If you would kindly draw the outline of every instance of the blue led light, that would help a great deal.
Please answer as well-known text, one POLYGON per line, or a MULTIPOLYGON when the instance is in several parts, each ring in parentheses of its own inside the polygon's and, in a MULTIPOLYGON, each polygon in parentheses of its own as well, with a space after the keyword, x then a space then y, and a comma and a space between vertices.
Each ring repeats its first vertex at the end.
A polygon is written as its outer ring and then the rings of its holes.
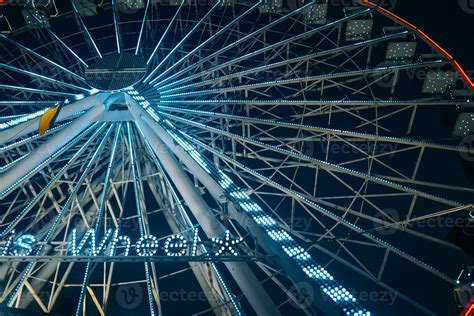
POLYGON ((0 124, 0 130, 4 130, 5 129, 28 121, 36 118, 44 114, 45 110, 41 110, 27 115, 21 116, 21 117, 7 122, 1 123, 0 124))
MULTIPOLYGON (((55 218, 52 224, 43 238, 44 243, 40 246, 36 252, 36 255, 40 255, 44 247, 49 240, 63 215, 67 210, 75 195, 79 189, 87 174, 96 160, 95 159, 98 155, 103 147, 113 127, 110 127, 106 135, 88 163, 77 184, 62 207, 60 211, 55 218)), ((13 302, 17 294, 24 283, 34 265, 34 262, 30 262, 23 272, 19 281, 9 296, 7 303, 9 305, 13 302)), ((75 155, 79 155, 82 151, 85 148, 94 140, 96 135, 100 132, 105 125, 103 122, 98 129, 75 155)), ((28 205, 15 220, 15 222, 19 221, 28 209, 28 205)), ((10 229, 8 226, 4 231, 1 236, 10 229)), ((37 199, 42 194, 41 192, 34 198, 37 199)), ((42 190, 47 190, 49 183, 48 185, 42 190)), ((73 161, 75 156, 72 157, 70 162, 73 161)), ((61 170, 56 176, 62 174, 61 170)), ((62 168, 67 169, 67 164, 62 168)), ((51 181, 55 181, 54 177, 51 181)))
MULTIPOLYGON (((127 121, 127 131, 128 143, 131 161, 131 165, 133 180, 134 185, 135 203, 137 211, 137 215, 139 224, 139 228, 143 247, 148 246, 152 247, 156 247, 158 243, 156 237, 145 234, 145 227, 143 221, 143 216, 142 212, 138 180, 137 171, 135 152, 135 146, 132 140, 131 124, 127 121)), ((151 276, 149 272, 148 262, 144 262, 145 269, 145 273, 147 282, 148 298, 150 310, 150 314, 153 316, 156 315, 154 300, 152 292, 151 281, 151 276)), ((156 249, 154 250, 148 250, 148 252, 139 251, 139 255, 143 256, 147 256, 153 253, 156 249)))
MULTIPOLYGON (((231 199, 259 225, 282 249, 286 254, 298 264, 308 277, 312 279, 324 290, 328 291, 328 295, 333 301, 339 305, 344 312, 351 311, 358 311, 358 315, 365 316, 371 315, 355 298, 350 300, 340 299, 339 290, 345 295, 349 292, 337 283, 331 275, 314 261, 312 257, 300 246, 281 228, 278 225, 274 219, 266 214, 261 208, 223 172, 210 163, 189 143, 180 136, 181 132, 173 126, 171 122, 162 120, 154 113, 158 117, 150 116, 165 129, 168 133, 200 166, 218 182, 231 199)), ((150 113, 151 106, 146 106, 145 110, 150 113)))
MULTIPOLYGON (((235 311, 238 316, 242 315, 242 313, 225 281, 222 277, 214 263, 211 262, 210 264, 212 268, 218 279, 219 284, 222 286, 235 311)), ((184 221, 188 223, 191 227, 192 224, 175 191, 168 180, 165 176, 165 181, 175 201, 177 206, 180 210, 184 217, 184 221)), ((198 229, 194 227, 193 241, 191 255, 194 256, 197 254, 198 245, 201 241, 198 234, 198 229)), ((145 145, 148 150, 151 154, 152 159, 158 168, 163 171, 160 163, 157 159, 155 155, 152 155, 153 151, 149 142, 145 140, 145 145)), ((198 246, 203 253, 208 253, 206 248, 202 243, 198 246)), ((143 131, 137 126, 138 129, 143 138, 146 139, 143 134, 143 131)))

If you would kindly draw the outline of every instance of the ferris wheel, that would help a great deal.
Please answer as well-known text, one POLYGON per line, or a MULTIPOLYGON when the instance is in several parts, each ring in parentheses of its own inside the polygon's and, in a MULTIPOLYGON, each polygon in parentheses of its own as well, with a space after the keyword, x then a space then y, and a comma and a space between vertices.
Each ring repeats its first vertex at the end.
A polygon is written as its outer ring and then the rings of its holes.
POLYGON ((465 249, 447 238, 456 229, 466 230, 471 223, 474 191, 464 174, 463 164, 474 161, 471 134, 474 129, 474 117, 470 112, 473 83, 457 61, 420 30, 382 6, 370 2, 318 1, 157 1, 147 0, 113 1, 72 0, 63 2, 33 1, 1 7, 3 32, 0 36, 0 310, 72 315, 194 314, 239 315, 446 315, 456 308, 452 293, 459 273, 472 259, 465 249), (445 121, 455 113, 452 125, 445 121))

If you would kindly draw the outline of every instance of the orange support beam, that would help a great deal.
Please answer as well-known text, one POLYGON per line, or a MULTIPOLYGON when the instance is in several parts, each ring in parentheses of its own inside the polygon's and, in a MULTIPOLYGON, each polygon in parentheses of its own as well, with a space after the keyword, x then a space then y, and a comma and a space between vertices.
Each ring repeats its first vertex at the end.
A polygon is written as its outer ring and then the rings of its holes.
POLYGON ((474 80, 471 79, 467 73, 462 67, 454 58, 451 54, 450 54, 442 47, 435 41, 425 33, 417 27, 394 13, 378 5, 367 0, 359 0, 361 4, 367 6, 375 8, 378 11, 390 18, 398 22, 411 29, 442 55, 451 62, 453 66, 461 76, 470 90, 474 92, 474 80))
POLYGON ((472 316, 474 313, 474 296, 468 303, 463 310, 460 315, 461 316, 472 316))

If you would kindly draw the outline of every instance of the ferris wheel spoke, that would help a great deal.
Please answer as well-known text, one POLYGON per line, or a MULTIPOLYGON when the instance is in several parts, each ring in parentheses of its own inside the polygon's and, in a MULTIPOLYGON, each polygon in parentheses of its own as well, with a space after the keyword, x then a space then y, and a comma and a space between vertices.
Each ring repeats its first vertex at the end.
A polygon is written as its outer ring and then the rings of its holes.
POLYGON ((257 8, 261 6, 262 0, 260 0, 250 8, 246 10, 241 14, 240 14, 234 19, 223 27, 217 32, 211 36, 203 42, 197 46, 178 61, 174 63, 164 71, 159 74, 154 80, 158 81, 159 80, 169 74, 174 69, 182 64, 186 61, 197 52, 216 39, 225 34, 229 29, 237 24, 249 14, 257 8))
POLYGON ((147 19, 151 0, 147 0, 147 3, 145 8, 144 13, 142 20, 140 31, 137 41, 135 52, 135 55, 138 55, 140 48, 142 36, 144 31, 147 19))
MULTIPOLYGON (((137 216, 139 224, 140 237, 142 237, 149 233, 148 229, 145 225, 145 220, 142 208, 143 198, 143 192, 141 191, 143 183, 138 181, 139 173, 136 158, 135 147, 137 143, 137 139, 133 140, 132 135, 131 127, 130 123, 127 123, 127 135, 130 159, 132 172, 132 176, 134 181, 134 188, 135 204, 137 212, 137 216)), ((145 272, 147 283, 148 301, 149 303, 150 313, 152 316, 156 315, 154 297, 153 299, 152 280, 151 282, 150 268, 147 262, 144 263, 145 268, 145 272)), ((159 313, 161 316, 161 305, 158 303, 159 313)))
POLYGON ((28 153, 21 156, 17 157, 14 158, 10 157, 11 161, 10 161, 5 164, 1 166, 0 167, 0 174, 4 172, 23 159, 28 156, 28 153))
POLYGON ((22 91, 40 94, 51 95, 58 96, 62 96, 72 98, 76 98, 77 94, 64 92, 47 90, 32 88, 20 86, 14 86, 10 85, 0 84, 0 89, 10 90, 15 91, 22 91))
MULTIPOLYGON (((215 105, 256 105, 256 109, 262 106, 278 106, 282 105, 289 106, 302 106, 300 107, 311 106, 319 107, 328 106, 344 106, 349 107, 365 105, 369 108, 376 107, 398 106, 402 107, 414 105, 427 107, 430 106, 450 106, 459 104, 462 105, 469 105, 470 102, 463 100, 409 100, 338 100, 306 100, 302 99, 298 100, 284 99, 278 100, 240 99, 223 99, 201 100, 168 100, 164 99, 159 102, 160 104, 177 106, 175 105, 195 105, 193 106, 204 105, 207 107, 208 104, 215 105)), ((150 101, 158 101, 151 98, 150 101)), ((318 108, 313 111, 319 111, 319 108, 318 108)))
MULTIPOLYGON (((56 185, 58 180, 66 173, 68 169, 84 152, 87 148, 100 133, 105 127, 105 124, 100 125, 94 133, 89 137, 85 143, 71 158, 54 176, 50 181, 34 198, 30 200, 28 204, 6 228, 0 233, 0 238, 12 231, 15 227, 27 214, 36 204, 42 197, 46 195, 51 188, 56 185)), ((83 134, 82 137, 86 137, 83 134)))
POLYGON ((203 129, 233 139, 238 140, 244 143, 251 144, 273 152, 280 153, 285 156, 290 156, 296 159, 306 161, 324 170, 350 175, 358 178, 365 179, 383 186, 395 189, 400 191, 405 192, 447 205, 454 206, 458 206, 462 204, 460 203, 427 193, 414 189, 362 172, 343 167, 298 153, 288 150, 280 148, 261 142, 216 128, 212 127, 186 119, 172 115, 168 113, 161 112, 161 114, 173 120, 203 129))
MULTIPOLYGON (((167 221, 174 234, 183 230, 194 231, 195 229, 180 200, 176 192, 172 186, 171 181, 164 171, 160 163, 156 158, 148 142, 144 141, 146 149, 150 157, 160 173, 160 176, 165 180, 161 184, 161 191, 156 181, 148 180, 148 183, 157 202, 161 204, 167 221), (175 206, 173 215, 164 205, 165 201, 164 196, 169 196, 170 193, 175 202, 170 205, 175 206), (176 218, 178 213, 179 219, 176 218), (180 227, 184 226, 180 231, 180 227)), ((211 263, 213 269, 208 272, 203 263, 189 263, 194 274, 199 282, 201 287, 205 293, 211 307, 216 310, 220 310, 222 306, 231 305, 237 314, 241 313, 240 309, 233 297, 226 283, 222 278, 215 264, 211 263), (221 287, 217 287, 211 286, 213 280, 217 280, 221 287), (206 279, 208 283, 201 282, 202 279, 206 279), (209 272, 211 275, 211 280, 209 277, 209 272)), ((207 251, 203 246, 196 250, 196 254, 201 254, 207 251)), ((191 240, 195 236, 189 236, 191 240)))
POLYGON ((282 191, 305 204, 314 209, 344 226, 377 244, 404 258, 410 262, 436 275, 450 284, 455 284, 455 280, 449 277, 432 267, 388 243, 379 238, 374 236, 357 226, 338 216, 306 198, 298 192, 283 186, 235 160, 219 152, 207 145, 186 134, 183 134, 188 140, 202 148, 212 153, 222 159, 227 161, 231 164, 238 167, 271 186, 282 191))
POLYGON ((172 25, 174 24, 182 9, 186 0, 182 0, 180 5, 175 13, 173 17, 168 24, 167 28, 166 28, 157 44, 154 49, 152 53, 147 61, 147 65, 150 64, 158 50, 162 43, 164 39, 168 33, 172 25))
MULTIPOLYGON (((335 56, 345 51, 349 51, 363 47, 368 47, 386 41, 400 37, 406 36, 409 32, 406 31, 396 34, 387 35, 374 39, 355 43, 322 51, 288 59, 282 61, 271 63, 266 63, 259 67, 228 74, 228 75, 217 78, 215 79, 226 80, 234 78, 238 78, 242 76, 254 74, 262 71, 266 71, 271 69, 291 65, 289 64, 308 62, 313 59, 318 60, 322 57, 334 55, 335 56)), ((166 91, 173 87, 179 86, 181 84, 202 77, 210 72, 217 71, 227 66, 233 65, 239 61, 250 58, 252 54, 256 54, 257 52, 245 55, 220 64, 208 70, 176 80, 166 85, 156 84, 155 86, 158 91, 166 91)), ((198 86, 214 82, 213 80, 206 80, 206 81, 198 83, 198 86)))
POLYGON ((121 52, 121 43, 122 41, 120 33, 118 17, 117 6, 116 0, 112 0, 111 4, 112 8, 113 19, 114 25, 115 39, 116 37, 117 53, 120 54, 121 52))
POLYGON ((90 129, 95 127, 97 123, 91 124, 91 121, 96 117, 102 113, 96 109, 92 109, 74 121, 72 123, 56 134, 46 143, 40 146, 33 152, 5 173, 5 181, 0 182, 0 196, 3 196, 28 179, 36 172, 44 167, 48 163, 57 158, 62 153, 76 143, 80 139, 75 137, 84 132, 87 133, 90 129))
MULTIPOLYGON (((274 44, 268 45, 262 48, 245 54, 239 57, 236 57, 227 62, 221 63, 210 69, 184 78, 162 87, 160 83, 154 85, 161 91, 166 91, 168 86, 174 86, 198 78, 207 73, 217 71, 226 67, 232 66, 240 62, 257 56, 265 53, 271 50, 282 49, 290 44, 315 34, 322 34, 321 32, 329 28, 337 27, 338 25, 367 13, 367 11, 361 11, 347 17, 300 34, 283 40, 274 44)), ((370 40, 328 50, 310 54, 303 56, 285 60, 281 62, 270 63, 270 59, 266 59, 265 65, 252 69, 230 74, 222 77, 216 78, 199 84, 204 85, 209 82, 213 82, 216 80, 225 80, 246 75, 252 74, 258 71, 267 70, 276 67, 283 66, 287 66, 292 63, 313 59, 317 59, 321 57, 333 54, 340 54, 347 50, 352 50, 361 47, 369 46, 387 40, 407 35, 408 33, 405 31, 401 33, 385 36, 378 39, 370 40)), ((185 70, 167 78, 167 82, 172 78, 179 76, 179 74, 186 73, 193 70, 184 71, 185 70)))
MULTIPOLYGON (((336 197, 314 197, 297 183, 296 183, 285 174, 280 171, 281 167, 276 167, 270 164, 264 159, 255 154, 262 161, 270 166, 269 170, 273 171, 272 178, 273 178, 277 172, 279 176, 287 180, 291 185, 292 190, 298 189, 302 193, 304 197, 319 204, 328 206, 332 208, 337 209, 343 212, 352 214, 370 221, 375 224, 380 225, 386 224, 386 222, 380 219, 358 212, 351 210, 350 207, 342 207, 336 204, 328 202, 328 199, 334 199, 349 198, 354 199, 360 196, 358 192, 354 196, 336 197)), ((394 227, 415 236, 421 237, 433 242, 459 250, 459 248, 449 243, 415 231, 401 225, 398 227, 394 227)), ((379 197, 383 194, 372 196, 365 194, 361 198, 367 201, 367 203, 371 205, 379 212, 387 216, 382 210, 366 199, 372 197, 379 197)), ((257 172, 265 170, 261 168, 254 168, 253 170, 257 172)), ((238 174, 236 175, 245 183, 247 182, 238 174)), ((319 219, 315 218, 312 214, 308 212, 318 223, 319 219)), ((348 188, 352 190, 351 186, 345 184, 348 188)), ((260 184, 267 185, 263 180, 260 184)), ((305 208, 304 203, 300 205, 305 208)), ((255 194, 259 195, 256 189, 255 194)), ((388 196, 386 193, 382 196, 388 196)), ((262 202, 266 202, 261 198, 262 202)), ((269 205, 268 209, 272 209, 269 205)), ((275 213, 274 216, 279 217, 275 213)), ((402 194, 400 193, 396 195, 402 194)))
POLYGON ((243 116, 198 110, 200 111, 185 108, 173 107, 169 107, 157 105, 156 108, 162 111, 183 113, 184 114, 191 114, 197 117, 203 115, 216 119, 221 118, 251 123, 256 123, 264 125, 269 125, 275 127, 281 127, 320 133, 328 135, 335 135, 353 138, 369 140, 375 142, 386 142, 412 146, 416 148, 426 148, 467 153, 471 153, 472 149, 465 147, 454 146, 450 145, 438 144, 424 140, 424 141, 407 138, 403 138, 391 136, 376 135, 368 133, 361 133, 344 130, 332 129, 321 127, 295 123, 291 123, 269 119, 261 119, 249 116, 243 116))
MULTIPOLYGON (((22 69, 16 67, 10 66, 6 64, 0 63, 0 68, 8 69, 8 70, 19 73, 24 74, 31 77, 39 79, 41 81, 45 81, 62 86, 75 90, 79 90, 84 92, 88 94, 90 93, 90 89, 85 88, 81 87, 48 77, 37 73, 32 72, 22 69)), ((52 90, 51 93, 49 94, 52 94, 52 90)))
POLYGON ((315 243, 314 247, 323 253, 329 256, 333 259, 347 267, 383 288, 393 293, 397 293, 401 299, 420 310, 428 315, 436 315, 433 311, 424 305, 414 300, 399 290, 389 285, 380 279, 380 277, 374 278, 369 274, 364 271, 346 260, 342 258, 336 253, 332 252, 321 246, 315 243))
POLYGON ((379 174, 381 175, 376 175, 383 178, 384 178, 388 180, 394 181, 402 183, 408 183, 413 185, 417 185, 435 188, 454 191, 465 192, 474 192, 474 189, 468 187, 464 187, 452 185, 443 184, 426 181, 416 180, 412 178, 411 179, 401 178, 393 176, 385 175, 379 174))
POLYGON ((95 42, 79 12, 76 5, 76 0, 70 0, 74 13, 89 43, 91 43, 96 54, 99 58, 102 58, 102 55, 95 42))
POLYGON ((232 92, 244 90, 253 90, 251 89, 270 87, 315 81, 345 78, 358 76, 373 75, 382 73, 386 74, 392 72, 404 69, 410 69, 422 67, 438 67, 446 62, 438 59, 437 61, 422 62, 410 64, 403 64, 394 66, 380 67, 355 71, 334 73, 325 75, 309 76, 300 78, 282 79, 280 80, 263 82, 246 85, 222 88, 189 92, 185 93, 169 94, 173 92, 172 90, 159 92, 162 99, 172 98, 171 99, 178 97, 179 98, 199 95, 216 94, 221 94, 225 92, 232 92))
MULTIPOLYGON (((47 242, 52 238, 57 231, 57 226, 59 225, 62 218, 71 205, 74 199, 91 169, 95 160, 103 149, 111 133, 113 126, 111 126, 106 133, 96 150, 95 150, 91 160, 89 160, 76 185, 72 188, 68 198, 57 215, 56 214, 55 219, 41 240, 47 242)), ((8 304, 11 306, 17 297, 24 283, 37 263, 31 262, 22 273, 18 283, 12 285, 12 289, 9 297, 8 304)), ((36 251, 37 256, 44 251, 44 246, 36 251)), ((95 134, 99 134, 104 127, 104 123, 96 132, 95 134)), ((91 141, 98 135, 95 135, 90 140, 91 141)), ((90 144, 89 140, 86 145, 90 144)), ((45 192, 49 188, 45 188, 45 192)), ((2 235, 3 236, 6 231, 6 229, 2 235)), ((66 171, 67 167, 63 170, 66 171)), ((64 276, 67 277, 68 273, 64 276)))
POLYGON ((48 33, 67 51, 72 55, 74 56, 76 60, 78 60, 81 64, 87 68, 88 64, 78 55, 55 33, 48 27, 44 27, 44 26, 45 22, 39 19, 37 15, 31 11, 30 12, 32 17, 33 17, 32 21, 40 27, 43 27, 45 28, 48 33))
POLYGON ((30 109, 47 108, 52 106, 62 101, 59 100, 51 101, 25 101, 17 100, 5 101, 0 101, 0 106, 5 107, 3 112, 7 112, 8 109, 12 112, 16 112, 16 109, 22 110, 18 112, 22 113, 20 114, 5 116, 0 117, 0 121, 8 120, 11 118, 26 116, 23 114, 23 110, 25 107, 29 107, 30 109))
POLYGON ((10 38, 3 34, 0 34, 0 38, 21 49, 51 65, 67 73, 75 78, 81 82, 85 83, 87 84, 84 78, 73 72, 53 61, 45 57, 31 49, 25 46, 10 38))
MULTIPOLYGON (((218 0, 213 6, 194 26, 171 50, 160 62, 151 72, 148 76, 143 79, 143 82, 146 83, 152 79, 159 70, 173 55, 182 45, 185 42, 191 37, 194 33, 211 15, 221 4, 220 1, 222 0, 218 0)), ((149 83, 151 84, 156 79, 154 79, 149 83)))
MULTIPOLYGON (((236 41, 229 44, 221 48, 215 52, 208 56, 203 58, 197 63, 187 67, 179 72, 180 74, 185 73, 205 63, 235 47, 245 42, 250 39, 255 37, 276 25, 299 13, 312 5, 316 3, 316 1, 312 1, 310 2, 295 10, 294 10, 280 18, 250 33, 236 41)), ((174 76, 170 76, 160 82, 160 84, 166 83, 175 78, 174 76)), ((148 83, 150 85, 155 85, 158 81, 156 78, 148 83)), ((147 83, 147 79, 143 82, 147 83)))
MULTIPOLYGON (((100 199, 99 209, 98 210, 95 217, 95 222, 93 230, 96 235, 97 235, 102 222, 104 210, 106 206, 106 200, 109 193, 111 175, 115 157, 117 153, 117 146, 120 134, 120 130, 122 126, 120 122, 116 127, 115 136, 113 141, 113 145, 108 166, 103 184, 102 193, 100 199)), ((75 315, 78 316, 82 314, 84 299, 85 292, 90 278, 91 270, 91 262, 87 262, 85 271, 79 295, 75 315)))
MULTIPOLYGON (((343 214, 347 213, 356 216, 361 219, 364 219, 371 222, 374 225, 378 225, 376 229, 373 229, 374 233, 383 229, 384 225, 387 225, 387 221, 364 213, 360 211, 345 207, 334 203, 327 199, 323 197, 319 197, 315 198, 309 194, 305 197, 309 200, 312 200, 316 203, 339 211, 343 214)), ((393 224, 391 224, 387 227, 392 227, 397 230, 414 236, 439 245, 459 251, 462 250, 457 246, 452 244, 446 241, 432 236, 401 225, 397 225, 392 219, 393 224)))

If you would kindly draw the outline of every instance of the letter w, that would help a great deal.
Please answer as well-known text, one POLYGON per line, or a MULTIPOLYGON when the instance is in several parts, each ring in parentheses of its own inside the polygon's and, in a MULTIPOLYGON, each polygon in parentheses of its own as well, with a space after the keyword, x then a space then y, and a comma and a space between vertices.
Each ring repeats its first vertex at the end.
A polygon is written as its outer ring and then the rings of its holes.
POLYGON ((91 229, 87 231, 77 246, 77 232, 74 228, 72 232, 72 236, 71 251, 73 256, 78 256, 83 249, 90 236, 91 253, 94 257, 98 255, 104 250, 106 242, 110 237, 112 233, 112 229, 109 229, 106 233, 98 246, 96 244, 96 237, 95 230, 91 229))

